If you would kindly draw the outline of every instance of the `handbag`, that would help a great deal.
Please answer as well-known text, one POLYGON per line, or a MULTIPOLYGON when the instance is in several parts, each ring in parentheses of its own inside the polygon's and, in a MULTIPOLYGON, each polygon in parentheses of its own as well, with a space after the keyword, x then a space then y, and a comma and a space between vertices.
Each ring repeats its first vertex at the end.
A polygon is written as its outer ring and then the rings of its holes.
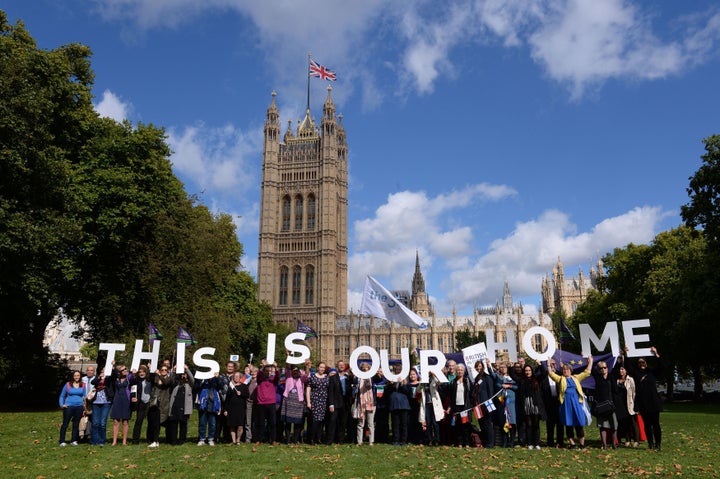
POLYGON ((86 397, 87 398, 83 398, 83 412, 84 416, 89 416, 93 414, 93 405, 91 400, 90 400, 86 397))
POLYGON ((615 407, 613 402, 609 400, 605 400, 593 404, 593 414, 597 417, 601 417, 608 416, 615 412, 615 407))

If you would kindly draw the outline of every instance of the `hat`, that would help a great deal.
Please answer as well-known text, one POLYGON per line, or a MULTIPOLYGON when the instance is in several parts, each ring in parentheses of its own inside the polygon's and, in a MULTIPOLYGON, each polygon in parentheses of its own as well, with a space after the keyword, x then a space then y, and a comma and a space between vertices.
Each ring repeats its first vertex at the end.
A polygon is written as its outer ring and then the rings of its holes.
POLYGON ((329 368, 329 373, 338 373, 338 370, 335 368, 331 368, 330 370, 329 368))

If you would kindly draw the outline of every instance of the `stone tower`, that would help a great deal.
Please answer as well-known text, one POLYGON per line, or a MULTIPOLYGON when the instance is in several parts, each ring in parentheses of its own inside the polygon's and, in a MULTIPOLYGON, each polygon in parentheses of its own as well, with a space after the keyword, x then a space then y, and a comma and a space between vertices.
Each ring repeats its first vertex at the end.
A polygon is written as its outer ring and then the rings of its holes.
POLYGON ((551 315, 557 310, 563 312, 567 318, 574 314, 576 308, 586 300, 589 291, 598 289, 598 282, 604 275, 604 266, 602 260, 598 258, 595 266, 591 266, 589 278, 584 275, 583 271, 579 270, 578 276, 566 278, 562 261, 558 258, 557 262, 553 267, 552 276, 546 274, 542 281, 541 287, 543 312, 551 315))
POLYGON ((274 321, 295 329, 298 320, 312 327, 320 336, 311 346, 323 358, 332 358, 336 319, 347 314, 347 267, 348 191, 347 144, 341 116, 337 117, 329 86, 319 129, 308 110, 293 134, 291 120, 281 140, 279 115, 274 92, 268 109, 264 128, 258 270, 258 298, 271 304, 274 321))
POLYGON ((425 318, 431 317, 434 313, 426 292, 424 279, 420 267, 418 251, 416 254, 416 263, 412 283, 412 293, 409 307, 419 316, 425 318))

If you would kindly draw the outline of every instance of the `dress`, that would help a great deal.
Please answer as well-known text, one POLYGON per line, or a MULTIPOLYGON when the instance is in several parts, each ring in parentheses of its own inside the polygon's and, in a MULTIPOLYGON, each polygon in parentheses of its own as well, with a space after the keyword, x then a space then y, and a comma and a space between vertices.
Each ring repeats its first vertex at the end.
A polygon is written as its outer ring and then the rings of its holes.
POLYGON ((130 390, 129 392, 130 383, 130 379, 118 379, 115 383, 115 394, 110 413, 110 417, 114 420, 129 420, 131 416, 131 411, 130 390))
POLYGON ((569 426, 584 427, 586 424, 586 416, 582 405, 579 400, 578 391, 577 392, 575 381, 571 380, 566 381, 567 386, 565 392, 564 401, 560 406, 560 419, 562 424, 569 426))
POLYGON ((227 412, 227 425, 235 428, 247 425, 246 424, 246 420, 247 400, 249 396, 249 389, 246 384, 234 385, 231 384, 227 391, 225 403, 225 409, 227 412))
MULTIPOLYGON (((299 424, 303 424, 304 419, 303 415, 304 411, 304 402, 300 400, 297 387, 291 389, 287 396, 283 398, 281 410, 281 421, 288 423, 299 424)), ((297 385, 301 387, 301 384, 297 385)))
POLYGON ((308 384, 311 389, 311 400, 313 420, 322 423, 325 419, 327 407, 329 379, 327 375, 323 378, 319 378, 315 375, 312 375, 308 380, 308 384))

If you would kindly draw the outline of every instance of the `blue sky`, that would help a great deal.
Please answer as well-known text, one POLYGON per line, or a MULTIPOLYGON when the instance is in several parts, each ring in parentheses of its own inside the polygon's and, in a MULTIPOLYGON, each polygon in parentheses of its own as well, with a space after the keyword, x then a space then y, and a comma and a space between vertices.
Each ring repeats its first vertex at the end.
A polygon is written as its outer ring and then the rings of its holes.
MULTIPOLYGON (((272 91, 276 91, 283 125, 302 116, 306 101, 307 52, 339 75, 332 92, 338 113, 343 113, 349 146, 349 305, 357 310, 364 277, 370 273, 390 289, 410 289, 416 250, 420 255, 427 290, 439 316, 450 315, 454 304, 461 315, 500 299, 507 280, 515 299, 531 310, 538 306, 541 280, 560 256, 568 276, 587 269, 600 256, 630 242, 647 243, 658 233, 680 225, 679 206, 687 202, 688 177, 699 167, 703 138, 719 132, 720 8, 715 1, 527 0, 388 1, 94 0, 11 1, 4 7, 11 23, 21 18, 41 48, 51 49, 75 41, 91 46, 94 56, 96 109, 105 116, 166 127, 175 171, 191 194, 197 194, 213 211, 233 214, 244 250, 243 265, 256 274, 261 168, 262 128, 272 91)), ((311 112, 319 120, 328 82, 312 79, 311 112)))

